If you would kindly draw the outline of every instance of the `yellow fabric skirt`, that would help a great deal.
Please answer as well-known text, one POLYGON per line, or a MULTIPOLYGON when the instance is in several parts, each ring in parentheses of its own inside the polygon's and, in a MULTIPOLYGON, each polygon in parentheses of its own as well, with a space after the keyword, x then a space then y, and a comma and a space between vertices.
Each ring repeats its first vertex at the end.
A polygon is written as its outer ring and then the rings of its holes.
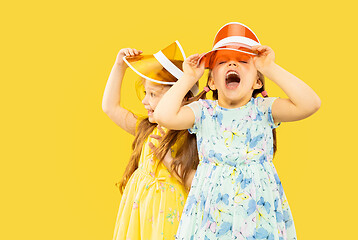
MULTIPOLYGON (((140 159, 138 168, 131 176, 124 190, 121 200, 117 218, 113 240, 135 240, 139 239, 146 240, 175 239, 175 237, 187 195, 187 191, 177 179, 171 176, 169 172, 162 163, 159 164, 157 159, 153 155, 151 150, 148 145, 148 138, 144 143, 140 159)), ((159 134, 156 127, 152 134, 159 134)), ((157 140, 151 139, 154 145, 157 145, 157 140)))

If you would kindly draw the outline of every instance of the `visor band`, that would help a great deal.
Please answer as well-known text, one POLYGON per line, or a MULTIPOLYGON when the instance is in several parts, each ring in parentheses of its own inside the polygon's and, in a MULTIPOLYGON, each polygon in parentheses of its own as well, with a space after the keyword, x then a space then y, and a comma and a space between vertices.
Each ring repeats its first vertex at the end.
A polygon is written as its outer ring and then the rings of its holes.
POLYGON ((154 56, 163 67, 171 74, 176 78, 178 79, 183 76, 183 72, 176 66, 160 51, 155 54, 153 54, 154 56))
POLYGON ((251 47, 257 45, 261 45, 261 44, 249 38, 244 37, 240 36, 231 36, 226 38, 225 38, 219 41, 214 45, 213 49, 219 48, 228 44, 229 43, 239 43, 247 45, 251 47))

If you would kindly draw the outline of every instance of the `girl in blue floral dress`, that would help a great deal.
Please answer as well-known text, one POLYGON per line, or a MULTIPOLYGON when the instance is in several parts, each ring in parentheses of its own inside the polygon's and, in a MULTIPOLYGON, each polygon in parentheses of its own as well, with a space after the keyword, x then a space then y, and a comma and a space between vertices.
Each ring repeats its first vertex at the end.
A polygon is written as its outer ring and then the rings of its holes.
MULTIPOLYGON (((313 90, 302 81, 279 66, 274 61, 274 51, 266 46, 261 46, 254 34, 250 36, 242 36, 242 31, 234 35, 232 30, 225 32, 230 35, 218 38, 219 45, 214 46, 214 50, 204 55, 193 55, 186 59, 183 65, 184 75, 163 97, 159 103, 154 114, 155 119, 162 125, 170 129, 187 129, 196 136, 200 162, 194 177, 190 191, 183 211, 176 238, 188 240, 197 239, 249 239, 289 240, 297 239, 292 215, 278 175, 272 161, 275 150, 275 129, 283 122, 294 121, 306 118, 320 108, 320 100, 313 90), (182 107, 181 102, 185 94, 202 75, 206 67, 210 69, 208 82, 202 93, 198 97, 202 98, 209 89, 213 91, 213 100, 198 100, 182 107), (264 87, 264 75, 279 86, 287 94, 288 99, 268 97, 264 87), (230 36, 230 42, 224 40, 230 36), (256 97, 260 92, 263 97, 256 97), (243 38, 251 38, 251 42, 243 38)), ((252 31, 240 23, 229 23, 239 27, 245 27, 246 32, 252 31)), ((217 35, 226 27, 226 24, 217 35)))

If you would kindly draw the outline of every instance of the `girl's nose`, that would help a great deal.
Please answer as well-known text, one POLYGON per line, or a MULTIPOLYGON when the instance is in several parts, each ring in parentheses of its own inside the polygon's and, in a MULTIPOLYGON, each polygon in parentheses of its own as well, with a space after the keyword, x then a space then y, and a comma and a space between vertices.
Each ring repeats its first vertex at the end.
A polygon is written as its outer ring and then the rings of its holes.
POLYGON ((148 104, 147 99, 147 95, 143 98, 142 103, 144 105, 148 104))
POLYGON ((229 66, 236 66, 234 67, 238 66, 236 62, 231 61, 230 63, 229 61, 229 66))

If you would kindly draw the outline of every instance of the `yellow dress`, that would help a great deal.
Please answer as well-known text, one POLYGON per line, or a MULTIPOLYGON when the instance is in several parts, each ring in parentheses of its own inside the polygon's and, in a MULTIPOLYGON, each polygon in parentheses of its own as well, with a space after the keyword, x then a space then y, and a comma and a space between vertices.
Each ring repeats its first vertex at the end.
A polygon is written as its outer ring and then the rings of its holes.
MULTIPOLYGON (((148 137, 143 145, 138 167, 130 178, 124 190, 121 200, 115 228, 113 240, 135 240, 139 239, 146 240, 174 239, 179 225, 181 215, 187 196, 187 192, 183 185, 174 177, 170 174, 166 167, 156 159, 148 145, 148 137)), ((156 127, 151 134, 159 135, 159 131, 156 127)), ((158 144, 157 140, 149 138, 156 147, 158 144)), ((175 144, 173 148, 175 155, 176 151, 175 144)))

